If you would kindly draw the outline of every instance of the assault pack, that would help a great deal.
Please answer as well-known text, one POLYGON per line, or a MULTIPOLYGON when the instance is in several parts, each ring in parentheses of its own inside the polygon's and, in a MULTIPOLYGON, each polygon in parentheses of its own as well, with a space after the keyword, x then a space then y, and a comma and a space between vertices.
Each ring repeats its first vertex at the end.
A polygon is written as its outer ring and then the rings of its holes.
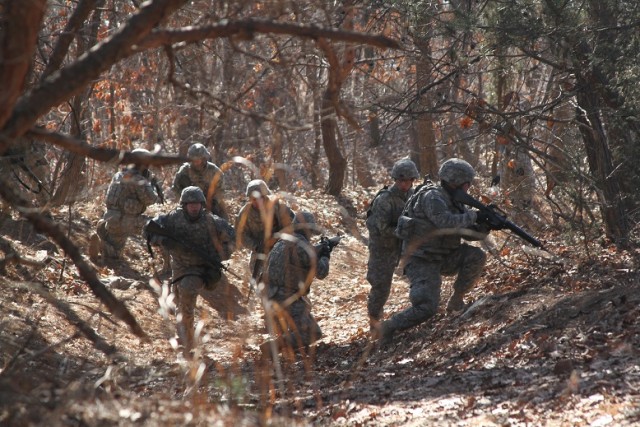
POLYGON ((370 202, 367 209, 366 214, 366 218, 369 218, 372 214, 372 209, 375 201, 379 196, 385 192, 390 192, 389 187, 385 185, 382 189, 378 191, 370 202))
POLYGON ((416 187, 414 193, 409 198, 405 204, 404 208, 396 226, 395 235, 402 240, 409 240, 415 237, 419 233, 418 229, 420 224, 418 224, 421 220, 413 218, 414 213, 413 208, 415 204, 423 194, 432 189, 437 187, 428 173, 421 184, 416 187))

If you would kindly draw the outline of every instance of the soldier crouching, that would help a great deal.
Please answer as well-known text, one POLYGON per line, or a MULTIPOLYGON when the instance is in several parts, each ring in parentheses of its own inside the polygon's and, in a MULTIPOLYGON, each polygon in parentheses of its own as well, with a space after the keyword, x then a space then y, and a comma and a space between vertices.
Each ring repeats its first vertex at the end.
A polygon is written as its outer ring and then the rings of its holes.
POLYGON ((322 280, 329 274, 329 266, 330 250, 327 246, 320 244, 313 246, 309 243, 312 234, 317 234, 317 228, 313 214, 306 212, 298 212, 293 223, 294 234, 284 237, 275 244, 268 257, 265 274, 267 286, 266 288, 268 303, 265 309, 265 319, 268 330, 276 336, 275 341, 263 343, 262 348, 263 354, 270 351, 270 344, 275 343, 279 352, 285 348, 298 349, 306 349, 322 337, 321 329, 311 313, 311 306, 307 297, 314 277, 322 280))

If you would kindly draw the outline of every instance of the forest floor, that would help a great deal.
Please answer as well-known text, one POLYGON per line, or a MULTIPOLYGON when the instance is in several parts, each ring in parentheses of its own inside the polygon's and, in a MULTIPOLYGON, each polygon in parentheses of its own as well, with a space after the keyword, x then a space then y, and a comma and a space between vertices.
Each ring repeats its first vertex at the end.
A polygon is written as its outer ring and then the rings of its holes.
MULTIPOLYGON (((31 266, 9 264, 0 280, 0 425, 22 426, 227 425, 274 425, 615 426, 640 424, 640 288, 637 250, 621 251, 607 244, 589 248, 561 243, 562 238, 542 234, 551 256, 524 249, 515 239, 497 231, 484 275, 468 298, 475 302, 464 314, 450 315, 442 310, 429 322, 397 335, 392 345, 382 350, 369 340, 366 302, 369 286, 365 279, 367 254, 362 213, 371 193, 347 194, 340 205, 336 199, 318 192, 297 196, 293 208, 314 210, 329 235, 339 233, 345 236, 331 257, 331 272, 325 280, 314 282, 310 295, 315 316, 325 335, 307 358, 282 356, 275 368, 264 369, 259 346, 266 338, 260 301, 253 295, 247 297, 247 251, 236 251, 228 267, 245 279, 229 278, 233 288, 215 290, 205 299, 199 299, 197 317, 203 321, 201 352, 195 361, 186 361, 174 347, 175 321, 156 281, 150 283, 151 273, 160 264, 147 256, 144 241, 133 239, 127 247, 124 262, 99 267, 99 274, 116 297, 125 303, 149 337, 145 341, 135 336, 101 304, 78 275, 77 269, 27 224, 15 218, 4 218, 0 224, 1 234, 35 264, 31 266), (117 357, 109 359, 81 334, 67 313, 72 312, 118 350, 117 357), (234 311, 221 302, 225 293, 238 301, 234 311)), ((51 213, 83 250, 101 210, 94 202, 51 213)), ((388 315, 408 306, 408 283, 398 274, 385 310, 388 315)), ((444 279, 442 301, 450 294, 451 279, 444 279)), ((230 209, 237 213, 241 198, 230 209)))

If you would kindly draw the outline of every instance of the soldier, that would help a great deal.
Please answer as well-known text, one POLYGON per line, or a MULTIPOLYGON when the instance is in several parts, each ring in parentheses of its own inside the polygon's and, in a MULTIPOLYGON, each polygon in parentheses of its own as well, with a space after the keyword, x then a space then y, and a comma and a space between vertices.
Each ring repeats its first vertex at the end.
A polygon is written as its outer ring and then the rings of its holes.
MULTIPOLYGON (((96 232, 90 237, 89 257, 95 262, 101 255, 113 259, 119 258, 128 237, 132 235, 140 235, 143 226, 149 218, 143 215, 148 206, 158 201, 158 194, 151 182, 152 178, 147 164, 137 163, 125 168, 114 175, 107 191, 106 200, 107 211, 98 223, 96 232)), ((139 148, 131 152, 150 155, 148 150, 139 148)))
POLYGON ((482 249, 461 242, 461 237, 477 240, 486 237, 487 230, 475 224, 486 222, 486 218, 477 218, 482 215, 474 210, 469 210, 463 205, 452 200, 452 193, 458 189, 467 192, 475 176, 475 172, 471 165, 464 160, 453 158, 444 162, 439 171, 440 185, 431 184, 424 186, 413 195, 408 202, 405 214, 414 221, 414 238, 403 241, 403 255, 407 260, 404 271, 410 282, 410 291, 409 296, 412 306, 396 314, 381 324, 381 342, 383 346, 391 342, 395 331, 404 330, 424 322, 436 314, 439 305, 441 288, 441 275, 457 275, 453 288, 453 292, 447 306, 447 312, 464 310, 465 306, 463 298, 479 278, 486 261, 486 255, 482 249))
POLYGON ((145 226, 145 233, 152 244, 158 244, 167 249, 171 256, 172 280, 177 298, 178 324, 178 334, 182 344, 185 356, 190 356, 194 346, 194 311, 198 295, 215 287, 227 278, 223 275, 221 261, 229 259, 235 247, 235 232, 232 226, 225 220, 208 212, 205 208, 206 200, 201 188, 190 186, 181 191, 180 207, 165 215, 157 216, 145 226), (151 226, 158 226, 162 231, 151 226))
POLYGON ((273 235, 290 226, 294 217, 293 211, 278 197, 273 195, 263 180, 257 179, 249 182, 246 189, 246 195, 250 200, 241 209, 236 219, 235 226, 239 238, 240 244, 251 249, 250 267, 252 271, 252 285, 258 281, 261 274, 266 256, 277 239, 273 235))
MULTIPOLYGON (((324 244, 310 245, 310 237, 318 232, 314 216, 308 212, 298 212, 293 223, 294 234, 289 238, 278 240, 269 254, 265 271, 268 299, 265 318, 268 330, 272 330, 277 337, 275 343, 279 351, 286 347, 296 349, 308 347, 323 336, 321 330, 311 313, 311 306, 307 298, 314 276, 322 281, 329 273, 330 248, 324 244), (277 331, 273 331, 270 327, 271 323, 277 331)), ((270 341, 262 344, 263 354, 269 349, 270 341)))
POLYGON ((412 187, 415 180, 419 178, 419 173, 414 162, 408 159, 403 159, 395 162, 390 175, 396 181, 390 188, 385 187, 376 194, 367 213, 366 223, 369 233, 369 254, 367 274, 367 279, 371 286, 367 304, 371 330, 375 332, 383 315, 384 306, 389 296, 394 272, 400 259, 402 245, 402 241, 395 236, 394 232, 406 201, 413 191, 412 187))
POLYGON ((187 186, 198 186, 203 192, 207 201, 206 207, 214 214, 226 220, 229 219, 223 199, 224 178, 222 170, 213 163, 209 161, 210 157, 210 153, 204 145, 200 143, 195 143, 189 147, 187 155, 191 161, 183 164, 179 169, 174 178, 173 185, 173 189, 176 194, 180 194, 187 186))

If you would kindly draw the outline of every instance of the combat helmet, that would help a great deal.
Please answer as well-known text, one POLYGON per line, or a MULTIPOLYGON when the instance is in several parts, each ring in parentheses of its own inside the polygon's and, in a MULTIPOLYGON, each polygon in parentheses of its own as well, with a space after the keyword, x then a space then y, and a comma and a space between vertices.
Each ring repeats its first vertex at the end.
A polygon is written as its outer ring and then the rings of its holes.
POLYGON ((246 189, 246 197, 252 197, 257 198, 258 193, 261 197, 265 197, 268 195, 272 194, 271 190, 269 189, 267 185, 262 179, 256 179, 249 182, 246 189))
POLYGON ((189 148, 187 152, 187 156, 191 159, 203 158, 207 161, 210 157, 210 153, 204 145, 200 143, 193 143, 189 148))
POLYGON ((137 148, 131 151, 132 154, 138 153, 142 153, 148 155, 150 155, 151 154, 149 150, 142 148, 137 148))
POLYGON ((317 224, 314 216, 311 212, 305 211, 300 211, 295 214, 292 224, 295 231, 301 232, 309 236, 321 233, 321 228, 317 224))
MULTIPOLYGON (((131 154, 136 154, 151 155, 151 153, 149 150, 142 148, 136 148, 131 151, 131 154)), ((145 162, 143 161, 137 160, 139 161, 132 162, 132 164, 139 165, 145 165, 145 162)))
POLYGON ((203 190, 196 186, 188 186, 182 190, 179 203, 182 205, 189 203, 198 203, 205 204, 206 200, 203 190))
POLYGON ((391 173, 391 177, 396 180, 403 179, 419 179, 419 173, 416 166, 414 162, 409 159, 401 159, 395 163, 392 169, 391 173))
POLYGON ((467 182, 472 182, 475 176, 475 172, 472 166, 467 162, 458 158, 453 158, 445 161, 440 167, 439 174, 440 179, 452 185, 457 186, 467 182))

